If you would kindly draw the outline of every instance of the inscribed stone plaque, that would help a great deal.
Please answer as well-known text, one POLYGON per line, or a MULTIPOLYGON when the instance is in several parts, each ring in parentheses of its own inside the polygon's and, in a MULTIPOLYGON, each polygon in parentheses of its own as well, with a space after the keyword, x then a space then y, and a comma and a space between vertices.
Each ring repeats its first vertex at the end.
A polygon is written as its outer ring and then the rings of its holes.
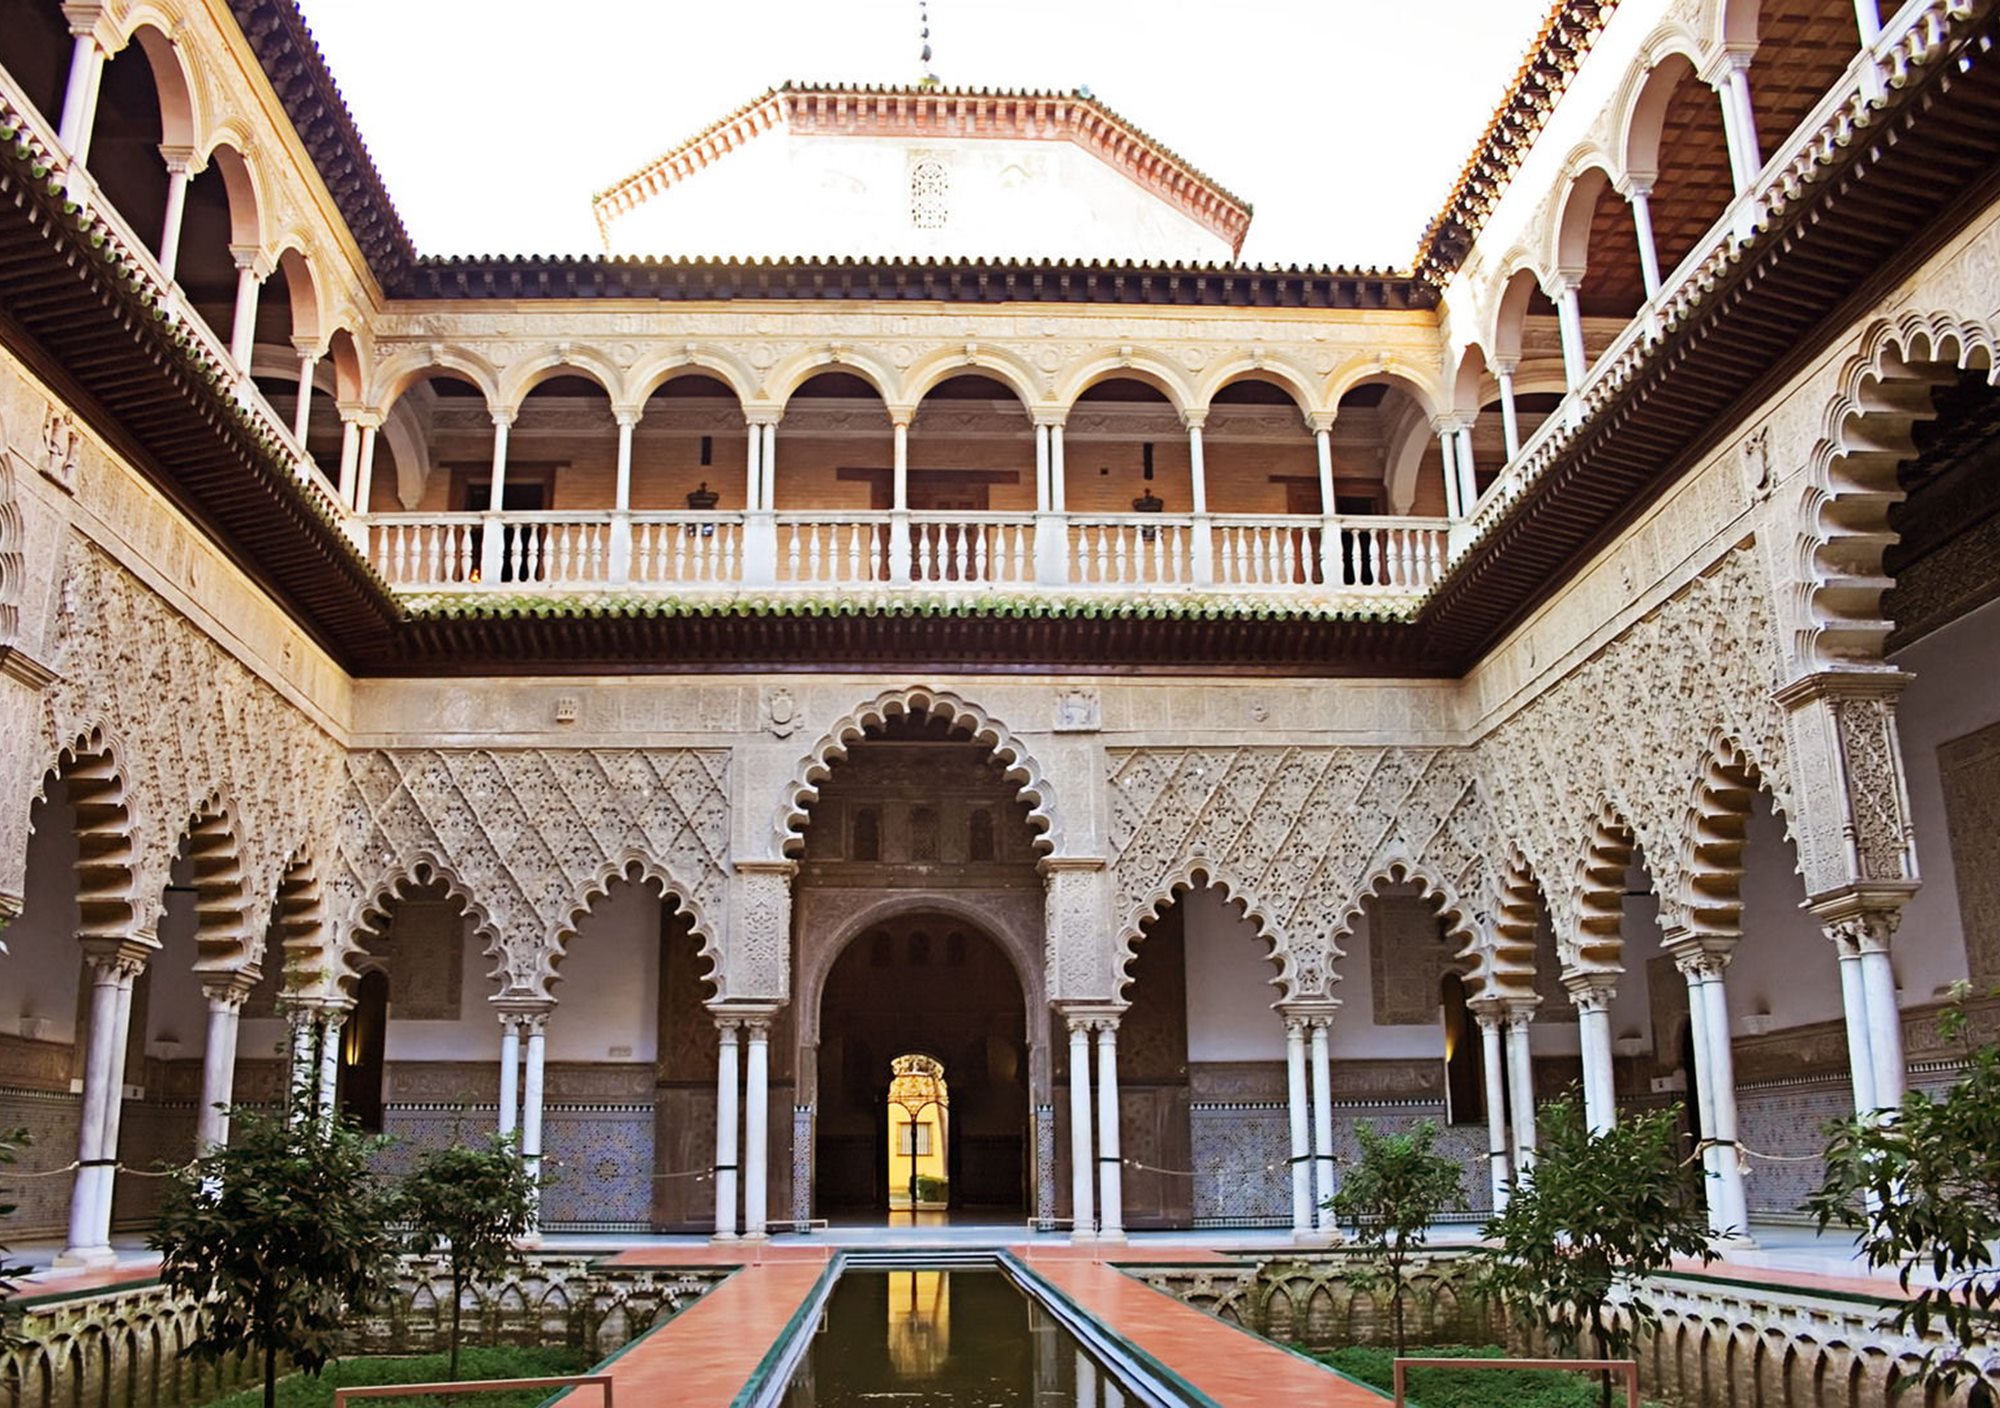
POLYGON ((2000 981, 2000 722, 1940 745, 1938 756, 1969 975, 1976 988, 1985 989, 2000 981))

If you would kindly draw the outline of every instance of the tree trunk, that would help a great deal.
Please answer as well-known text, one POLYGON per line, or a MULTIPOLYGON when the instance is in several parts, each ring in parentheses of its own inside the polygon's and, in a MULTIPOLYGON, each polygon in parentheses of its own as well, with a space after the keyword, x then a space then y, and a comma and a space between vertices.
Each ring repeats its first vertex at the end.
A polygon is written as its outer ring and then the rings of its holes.
POLYGON ((449 1378, 456 1383, 459 1376, 461 1317, 463 1293, 463 1282, 460 1276, 454 1275, 452 1282, 453 1288, 449 1352, 449 1378))
POLYGON ((267 1342, 264 1352, 264 1389, 263 1400, 264 1408, 275 1408, 276 1364, 276 1349, 274 1344, 267 1342))
POLYGON ((1403 1300, 1404 1294, 1404 1278, 1402 1260, 1398 1257, 1389 1261, 1392 1284, 1392 1323, 1395 1352, 1398 1357, 1404 1356, 1406 1343, 1403 1300))
MULTIPOLYGON (((1597 1357, 1601 1359, 1609 1359, 1608 1338, 1602 1323, 1601 1311, 1593 1312, 1593 1327, 1597 1357)), ((1612 1408, 1613 1385, 1611 1371, 1602 1368, 1599 1372, 1600 1378, 1600 1398, 1601 1408, 1612 1408)))

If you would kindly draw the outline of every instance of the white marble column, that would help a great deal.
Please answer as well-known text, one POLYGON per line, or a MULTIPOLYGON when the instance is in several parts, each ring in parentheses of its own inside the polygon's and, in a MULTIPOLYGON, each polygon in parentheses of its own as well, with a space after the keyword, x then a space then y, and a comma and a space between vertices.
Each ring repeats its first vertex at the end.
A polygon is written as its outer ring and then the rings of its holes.
POLYGON ((763 440, 762 427, 758 422, 750 421, 746 423, 745 511, 756 511, 765 506, 762 502, 763 488, 762 457, 763 440))
POLYGON ((1189 411, 1184 417, 1189 439, 1191 504, 1194 520, 1191 530, 1191 572, 1195 586, 1211 586, 1214 579, 1214 550, 1208 507, 1203 429, 1206 411, 1189 411))
POLYGON ((1307 1066, 1306 1019, 1288 1016, 1285 1020, 1292 1227, 1295 1238, 1303 1239, 1311 1235, 1315 1221, 1311 1166, 1311 1128, 1307 1066))
POLYGON ((1038 513, 1053 512, 1053 494, 1051 482, 1050 447, 1049 425, 1038 421, 1034 426, 1036 469, 1036 508, 1038 513))
POLYGON ((1122 1171, 1120 1133, 1120 1107, 1116 1051, 1117 1021, 1114 1017, 1099 1020, 1096 1034, 1098 1053, 1098 1133, 1100 1192, 1099 1240, 1116 1242, 1125 1240, 1122 1224, 1122 1171))
POLYGON ((890 582, 902 584, 911 581, 913 553, 908 497, 908 433, 910 418, 908 413, 892 413, 892 502, 890 514, 888 558, 890 582))
POLYGON ((1686 980, 1695 1060, 1698 1108, 1705 1141, 1704 1167, 1707 1175, 1709 1224, 1713 1233, 1733 1232, 1740 1237, 1747 1234, 1746 1201, 1737 1146, 1731 1038, 1722 972, 1728 958, 1689 944, 1670 945, 1674 961, 1686 980))
POLYGON ((1559 273, 1547 291, 1557 308, 1566 387, 1572 392, 1581 386, 1588 372, 1588 364, 1581 320, 1579 297, 1580 277, 1559 273))
POLYGON ((1457 471, 1459 478, 1459 497, 1462 510, 1467 517, 1471 516, 1477 505, 1479 498, 1471 424, 1460 424, 1457 434, 1457 471))
POLYGON ((1586 1122, 1593 1135, 1607 1132, 1616 1124, 1615 1081, 1609 1010, 1615 991, 1612 974, 1575 974, 1563 980, 1578 1015, 1586 1122))
POLYGON ((341 1034, 347 1012, 337 1009, 326 1009, 321 1012, 316 1095, 318 1118, 322 1128, 331 1128, 338 1115, 338 1079, 341 1061, 341 1034))
POLYGON ((1065 423, 1059 420, 1049 423, 1050 452, 1050 496, 1052 510, 1058 514, 1066 513, 1066 472, 1065 423))
POLYGON ((1433 427, 1440 445, 1443 484, 1446 503, 1446 517, 1457 521, 1465 516, 1466 508, 1461 499, 1461 483, 1457 468, 1457 440, 1455 423, 1445 419, 1433 421, 1433 427))
POLYGON ((718 1018, 717 1023, 719 1042, 715 1167, 716 1213, 715 1236, 716 1240, 734 1240, 736 1236, 738 1103, 738 1022, 731 1018, 718 1018))
POLYGON ((168 188, 164 208, 158 260, 162 273, 170 283, 175 280, 184 227, 186 195, 193 170, 193 151, 183 148, 162 152, 168 176, 168 188))
POLYGON ((343 406, 340 410, 342 422, 342 437, 341 454, 336 486, 338 497, 343 504, 350 506, 354 503, 354 498, 359 459, 360 428, 358 418, 360 409, 343 406))
POLYGON ((1331 516, 1337 512, 1333 459, 1331 449, 1331 434, 1330 423, 1314 425, 1317 476, 1322 516, 1331 516))
POLYGON ((514 1012, 503 1012, 500 1016, 501 1036, 499 1091, 498 1132, 504 1137, 517 1132, 519 1114, 520 1019, 514 1012))
POLYGON ((287 1009, 285 1016, 290 1035, 290 1057, 287 1078, 290 1106, 289 1117, 295 1119, 307 1112, 316 1089, 317 1075, 317 1021, 313 1008, 296 1004, 287 1009))
POLYGON ((372 497, 372 482, 380 422, 380 417, 368 412, 360 420, 360 435, 357 458, 357 468, 353 507, 358 514, 369 514, 372 497))
POLYGON ((1863 935, 1859 944, 1859 962, 1867 1019, 1874 1099, 1879 1109, 1892 1109, 1901 1104, 1907 1082, 1898 997, 1888 946, 1892 924, 1863 935))
POLYGON ((1071 1016, 1067 1019, 1069 1038, 1069 1115, 1072 1164, 1073 1240, 1093 1240, 1095 1236, 1095 1168, 1092 1105, 1090 1082, 1091 1044, 1089 1019, 1071 1016))
POLYGON ((250 371, 260 287, 266 272, 261 254, 255 245, 232 245, 229 250, 238 273, 230 347, 230 356, 241 374, 247 376, 250 371))
POLYGON ((1629 183, 1626 193, 1633 217, 1645 295, 1649 303, 1658 297, 1661 286, 1661 273, 1658 262, 1657 243, 1650 211, 1651 182, 1634 180, 1629 183))
POLYGON ((1325 1206, 1335 1192, 1330 1051, 1331 1017, 1314 1017, 1310 1024, 1311 1090, 1313 1118, 1314 1184, 1315 1201, 1319 1209, 1319 1225, 1323 1231, 1331 1231, 1334 1226, 1333 1213, 1325 1206))
POLYGON ((1878 1108, 1874 1090, 1874 1074, 1866 995, 1858 945, 1850 938, 1835 933, 1834 938, 1838 957, 1844 1023, 1854 1107, 1857 1114, 1870 1114, 1878 1108))
POLYGON ((1482 1067, 1488 1136, 1488 1160, 1494 1212, 1505 1210, 1512 1178, 1507 1120, 1507 1084, 1504 1048, 1504 1017, 1497 1011, 1480 1010, 1474 1015, 1480 1031, 1482 1050, 1482 1067))
POLYGON ((744 1023, 746 1042, 744 1118, 744 1194, 743 1237, 750 1239, 765 1238, 768 1210, 767 1158, 768 1148, 769 1018, 753 1018, 744 1023))
POLYGON ((73 32, 74 42, 58 127, 58 142, 70 153, 75 165, 87 165, 102 72, 108 55, 97 40, 93 25, 73 32))
POLYGON ((1854 0, 1854 5, 1860 43, 1865 47, 1874 43, 1881 35, 1881 25, 1877 0, 1854 0))
POLYGON ((298 350, 300 366, 293 424, 294 437, 303 449, 306 443, 309 430, 314 377, 319 359, 318 349, 308 346, 298 350))
POLYGON ((480 576, 484 583, 495 586, 503 580, 506 549, 503 517, 509 434, 513 416, 510 412, 496 411, 491 414, 494 428, 489 501, 482 525, 480 576))
POLYGON ((760 468, 762 484, 759 505, 762 509, 775 511, 776 438, 777 421, 773 419, 763 423, 761 427, 762 449, 760 457, 760 468))
POLYGON ((197 1121, 196 1153, 201 1156, 227 1145, 230 1120, 228 1109, 233 1100, 233 1084, 241 1011, 250 987, 241 975, 231 975, 223 980, 204 985, 208 1014, 204 1048, 202 1086, 197 1121))
POLYGON ((534 1210, 529 1236, 538 1235, 540 1192, 542 1172, 547 1012, 534 1012, 523 1015, 521 1020, 525 1030, 520 1149, 523 1168, 533 1188, 534 1210))
POLYGON ((1530 1030, 1534 1012, 1532 1003, 1518 1002, 1508 1008, 1505 1019, 1509 1098, 1515 1149, 1515 1174, 1517 1181, 1531 1174, 1537 1143, 1533 1068, 1530 1030))
POLYGON ((109 1265, 114 1258, 109 1244, 109 1222, 116 1167, 116 1111, 122 1103, 125 1036, 129 1030, 131 986, 144 965, 142 958, 121 949, 91 956, 91 989, 76 1175, 73 1187, 66 1247, 56 1261, 63 1267, 109 1265))
POLYGON ((1491 364, 1496 374, 1503 429, 1503 437, 1507 459, 1510 463, 1520 452, 1521 440, 1514 382, 1514 375, 1519 366, 1516 360, 1495 358, 1491 364))
POLYGON ((630 580, 632 560, 631 490, 632 484, 634 434, 641 412, 620 408, 615 413, 618 434, 613 516, 610 528, 607 574, 611 582, 622 583, 630 580))
POLYGON ((1729 143, 1734 190, 1739 194, 1750 188, 1762 166, 1762 158, 1748 74, 1752 56, 1740 50, 1725 54, 1725 68, 1713 81, 1723 109, 1725 133, 1729 143))

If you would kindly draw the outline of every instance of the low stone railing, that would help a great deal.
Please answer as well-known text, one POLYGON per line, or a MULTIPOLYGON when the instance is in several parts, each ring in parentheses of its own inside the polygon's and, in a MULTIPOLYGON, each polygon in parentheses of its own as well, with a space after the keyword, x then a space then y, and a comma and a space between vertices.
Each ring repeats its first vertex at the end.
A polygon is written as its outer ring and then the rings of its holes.
POLYGON ((368 558, 391 587, 410 592, 619 591, 690 594, 911 588, 950 593, 1147 595, 1202 592, 1299 602, 1372 600, 1390 608, 1415 600, 1442 576, 1447 554, 1447 520, 1390 516, 1091 514, 860 511, 678 512, 375 513, 365 520, 368 558))
MULTIPOLYGON (((258 1377, 258 1366, 244 1357, 206 1365, 179 1355, 196 1331, 195 1305, 156 1283, 148 1282, 94 1293, 26 1299, 12 1331, 17 1341, 0 1350, 0 1404, 10 1408, 162 1408, 201 1403, 258 1377)), ((604 1265, 584 1256, 531 1255, 509 1279, 470 1291, 462 1316, 465 1343, 574 1346, 595 1362, 708 1292, 731 1272, 729 1267, 649 1269, 604 1265)), ((391 1304, 354 1321, 347 1350, 353 1353, 409 1353, 443 1349, 449 1322, 450 1282, 442 1261, 409 1258, 391 1304)))

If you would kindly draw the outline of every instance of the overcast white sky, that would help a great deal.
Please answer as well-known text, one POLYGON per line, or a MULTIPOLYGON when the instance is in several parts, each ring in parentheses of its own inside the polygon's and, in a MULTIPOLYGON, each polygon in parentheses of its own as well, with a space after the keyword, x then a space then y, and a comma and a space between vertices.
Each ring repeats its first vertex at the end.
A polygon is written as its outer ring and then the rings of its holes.
MULTIPOLYGON (((1549 6, 1549 0, 993 0, 932 0, 933 67, 946 84, 1039 88, 1090 87, 1101 100, 1256 207, 1243 257, 1251 262, 1405 266, 1549 6)), ((914 0, 305 0, 301 3, 421 253, 599 253, 590 195, 779 81, 909 83, 919 78, 914 0)))

